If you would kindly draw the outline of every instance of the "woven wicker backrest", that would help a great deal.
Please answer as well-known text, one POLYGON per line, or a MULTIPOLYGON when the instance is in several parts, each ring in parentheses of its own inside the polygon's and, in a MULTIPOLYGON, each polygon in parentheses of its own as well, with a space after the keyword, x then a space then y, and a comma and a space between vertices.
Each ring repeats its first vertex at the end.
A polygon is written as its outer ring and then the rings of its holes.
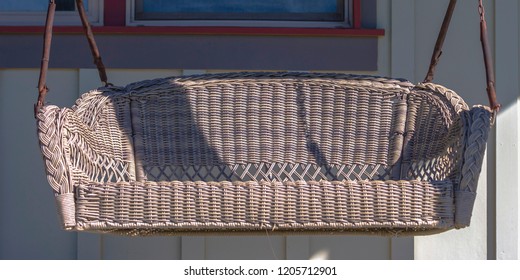
POLYGON ((86 94, 75 109, 78 122, 71 127, 71 133, 70 148, 76 178, 100 182, 136 180, 167 181, 251 181, 387 180, 407 179, 442 180, 454 175, 457 157, 450 157, 460 152, 460 120, 446 96, 426 94, 413 89, 413 85, 405 81, 370 77, 323 74, 265 74, 247 74, 241 77, 236 74, 159 79, 132 84, 125 88, 86 94), (453 123, 459 124, 456 128, 451 129, 453 123), (430 168, 436 164, 443 167, 430 168))
POLYGON ((395 156, 391 150, 396 144, 390 136, 395 133, 396 124, 404 117, 393 113, 403 102, 399 102, 407 88, 390 83, 379 83, 369 80, 343 79, 334 76, 290 75, 269 75, 247 76, 241 78, 225 76, 189 79, 168 79, 151 81, 149 86, 137 85, 141 90, 132 96, 132 118, 136 147, 136 162, 142 163, 137 170, 138 177, 156 181, 160 180, 249 181, 343 180, 382 179, 391 177, 391 170, 395 162, 395 156))

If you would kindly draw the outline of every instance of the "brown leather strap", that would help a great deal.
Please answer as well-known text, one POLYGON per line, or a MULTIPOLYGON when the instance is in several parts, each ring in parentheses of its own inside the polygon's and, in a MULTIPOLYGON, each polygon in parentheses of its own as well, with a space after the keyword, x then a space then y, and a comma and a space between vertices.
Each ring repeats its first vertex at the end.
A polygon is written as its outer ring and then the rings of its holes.
MULTIPOLYGON (((500 105, 497 101, 495 87, 495 79, 493 65, 493 61, 489 47, 487 31, 487 25, 485 19, 485 11, 481 0, 479 0, 478 7, 480 18, 480 37, 483 53, 486 72, 487 86, 487 93, 491 109, 495 112, 498 112, 500 105)), ((435 46, 428 71, 426 76, 423 82, 431 82, 433 79, 436 66, 442 53, 442 45, 443 45, 457 0, 451 0, 447 9, 435 46)))
MULTIPOLYGON (((43 53, 42 57, 38 87, 39 92, 37 102, 34 106, 34 112, 35 118, 37 113, 44 104, 46 96, 49 90, 46 84, 46 80, 49 62, 52 37, 52 31, 56 6, 55 0, 49 0, 49 4, 47 14, 44 35, 43 53)), ((104 84, 106 86, 110 85, 107 81, 107 77, 105 67, 103 63, 89 23, 84 9, 83 0, 76 0, 76 4, 81 20, 92 54, 94 58, 94 62, 97 67, 100 79, 104 84)))
POLYGON ((449 26, 457 1, 458 0, 451 0, 447 9, 441 28, 439 32, 437 40, 434 49, 431 59, 430 65, 426 76, 424 80, 425 83, 430 82, 433 80, 436 65, 438 64, 439 59, 442 54, 442 48, 449 26))
POLYGON ((34 114, 35 118, 38 111, 43 105, 45 101, 45 98, 48 92, 48 88, 46 84, 46 78, 48 70, 49 61, 50 53, 50 49, 52 38, 52 28, 53 24, 56 5, 54 0, 50 0, 47 13, 45 29, 44 34, 44 38, 43 51, 40 69, 39 81, 38 86, 38 93, 39 91, 37 102, 34 106, 34 114))
POLYGON ((84 30, 86 36, 94 59, 94 63, 97 67, 100 79, 106 87, 109 83, 107 81, 107 77, 104 64, 103 63, 96 43, 94 37, 91 27, 85 12, 84 6, 82 0, 76 0, 76 4, 81 20, 84 30))
POLYGON ((495 88, 495 78, 493 61, 489 46, 488 39, 487 30, 487 26, 485 18, 485 11, 481 0, 479 0, 480 27, 480 38, 482 46, 483 53, 486 72, 487 88, 486 88, 491 109, 495 112, 498 112, 501 106, 497 101, 496 93, 495 88))

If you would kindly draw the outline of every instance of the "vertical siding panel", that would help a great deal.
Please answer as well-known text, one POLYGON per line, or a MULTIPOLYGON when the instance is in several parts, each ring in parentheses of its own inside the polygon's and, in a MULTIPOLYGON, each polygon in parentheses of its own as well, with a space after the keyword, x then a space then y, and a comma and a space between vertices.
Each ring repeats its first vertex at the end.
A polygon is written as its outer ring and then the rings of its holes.
POLYGON ((414 81, 415 57, 415 23, 415 14, 417 2, 421 2, 423 1, 405 0, 391 2, 391 30, 389 36, 391 36, 391 75, 394 77, 402 77, 414 81))
POLYGON ((520 7, 518 1, 512 0, 495 1, 496 15, 495 20, 496 44, 495 48, 496 62, 496 84, 497 94, 502 105, 502 109, 496 120, 496 242, 496 259, 519 259, 519 225, 520 221, 519 206, 519 188, 520 182, 519 151, 518 147, 520 143, 519 132, 520 115, 519 110, 519 95, 520 90, 519 83, 519 40, 520 22, 518 18, 520 7))
MULTIPOLYGON (((416 52, 416 23, 417 25, 416 16, 417 6, 419 1, 407 0, 401 1, 392 1, 390 9, 391 11, 390 54, 390 69, 392 77, 404 78, 414 82, 416 79, 415 74, 416 52)), ((414 245, 414 241, 413 237, 403 237, 401 238, 390 238, 388 244, 391 248, 388 258, 413 259, 414 255, 413 251, 414 245)))
MULTIPOLYGON (((39 150, 35 122, 33 115, 33 105, 37 96, 37 88, 38 70, 4 69, 0 72, 0 154, 2 158, 0 162, 0 259, 76 259, 76 233, 66 232, 60 229, 53 194, 47 182, 44 171, 42 158, 39 150)), ((54 70, 49 72, 48 83, 51 90, 48 96, 48 103, 64 106, 71 106, 76 98, 77 84, 77 72, 72 70, 54 70)))
MULTIPOLYGON (((108 81, 118 86, 124 86, 130 83, 137 82, 143 80, 174 76, 180 75, 183 71, 175 69, 171 70, 149 69, 107 69, 108 81)), ((95 81, 98 83, 93 86, 99 86, 100 84, 99 79, 96 71, 96 77, 95 81)))
POLYGON ((309 249, 310 259, 352 260, 387 260, 391 254, 389 243, 389 238, 385 237, 371 236, 337 236, 329 237, 317 236, 310 238, 310 242, 309 249))
MULTIPOLYGON (((458 1, 446 39, 442 56, 438 65, 434 81, 456 91, 466 102, 469 106, 488 103, 485 93, 485 74, 479 36, 479 17, 477 7, 478 1, 458 1)), ((477 194, 470 227, 459 230, 454 230, 433 236, 415 237, 415 259, 487 259, 487 228, 488 224, 487 209, 487 156, 485 156, 478 187, 477 194)), ((421 0, 416 2, 416 11, 415 54, 416 58, 415 67, 417 73, 416 78, 422 80, 426 72, 438 31, 442 22, 445 11, 449 1, 435 1, 421 0)), ((493 48, 494 42, 493 26, 495 13, 492 1, 485 1, 490 43, 493 48)))
POLYGON ((256 237, 244 236, 210 237, 206 237, 206 258, 212 260, 240 259, 251 260, 257 259, 260 260, 275 260, 286 259, 285 248, 285 238, 279 236, 265 235, 256 237))
POLYGON ((205 254, 206 246, 205 237, 196 237, 183 236, 181 239, 181 260, 205 260, 205 254))
POLYGON ((288 260, 303 260, 310 259, 310 237, 306 236, 286 236, 286 256, 288 260))
POLYGON ((132 237, 112 235, 103 235, 103 246, 102 250, 103 254, 103 259, 116 260, 124 260, 128 259, 143 260, 176 260, 181 259, 181 242, 180 237, 172 237, 168 236, 160 237, 132 237))
POLYGON ((102 241, 102 235, 93 233, 78 232, 77 243, 77 260, 98 260, 103 258, 102 249, 103 244, 102 241))

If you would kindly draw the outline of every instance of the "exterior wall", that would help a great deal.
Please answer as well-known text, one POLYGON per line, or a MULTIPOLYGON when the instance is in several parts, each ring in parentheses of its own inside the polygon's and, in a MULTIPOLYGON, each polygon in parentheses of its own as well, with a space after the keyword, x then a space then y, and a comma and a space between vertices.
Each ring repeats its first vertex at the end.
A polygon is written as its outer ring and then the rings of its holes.
MULTIPOLYGON (((479 39, 479 17, 476 7, 476 1, 459 1, 447 36, 442 57, 438 65, 434 82, 445 85, 460 94, 470 106, 477 104, 488 104, 485 93, 485 75, 479 39)), ((441 24, 448 1, 417 1, 392 1, 392 14, 402 14, 398 17, 392 17, 392 27, 397 24, 399 28, 392 28, 392 49, 396 48, 407 54, 405 65, 412 76, 407 76, 415 82, 422 81, 426 73, 438 29, 441 24)), ((450 231, 442 234, 424 237, 416 237, 414 241, 414 255, 416 259, 486 259, 488 247, 487 242, 487 227, 492 225, 487 224, 487 195, 486 172, 482 172, 479 182, 478 193, 473 214, 471 226, 462 230, 450 231)), ((494 8, 491 1, 487 1, 486 11, 490 32, 494 30, 493 21, 494 8)), ((403 55, 392 61, 392 65, 398 62, 403 55)), ((489 35, 493 39, 493 32, 489 35)))
POLYGON ((519 164, 520 152, 518 148, 520 141, 519 137, 520 125, 519 103, 520 91, 519 83, 520 79, 519 64, 520 66, 519 53, 520 23, 518 17, 520 13, 520 5, 518 1, 511 0, 507 1, 495 1, 495 15, 496 31, 495 36, 496 40, 495 45, 497 84, 497 91, 502 94, 502 102, 503 108, 501 114, 497 117, 495 148, 496 165, 494 181, 496 185, 496 226, 495 235, 496 241, 495 258, 500 259, 518 259, 520 255, 519 241, 520 237, 519 227, 520 219, 519 203, 520 199, 519 187, 520 183, 520 168, 519 164))
MULTIPOLYGON (((85 233, 69 233, 59 229, 52 193, 46 180, 35 133, 32 105, 36 99, 38 71, 34 65, 8 65, 0 58, 0 172, 0 259, 283 259, 518 259, 518 201, 519 169, 518 132, 520 128, 518 108, 519 88, 519 64, 520 4, 514 0, 491 1, 485 1, 491 44, 496 58, 497 91, 503 107, 490 136, 486 162, 483 168, 471 228, 425 237, 389 238, 353 236, 171 237, 126 237, 85 233)), ((448 1, 408 0, 377 0, 377 26, 369 22, 364 25, 385 29, 385 36, 377 38, 377 71, 353 65, 340 69, 322 64, 313 68, 311 64, 289 67, 258 65, 258 70, 288 69, 305 71, 324 70, 345 71, 386 76, 403 77, 415 82, 420 82, 426 72, 434 42, 448 1)), ((476 1, 459 1, 445 45, 444 53, 438 66, 435 82, 448 86, 458 92, 469 104, 487 104, 485 93, 485 77, 479 40, 476 1)), ((78 54, 64 50, 61 54, 53 52, 51 60, 63 55, 61 68, 50 71, 48 82, 50 89, 47 103, 70 107, 80 94, 99 85, 97 72, 84 65, 67 66, 78 54)), ((159 66, 130 70, 109 68, 108 74, 111 82, 121 84, 143 79, 176 75, 224 71, 211 63, 201 68, 186 62, 170 71, 159 66)), ((0 36, 0 52, 4 58, 15 54, 35 56, 31 63, 39 61, 40 49, 34 50, 34 43, 22 49, 12 49, 9 40, 21 40, 16 35, 0 36)), ((327 42, 332 43, 333 39, 303 38, 310 43, 327 42)), ((333 49, 332 57, 345 59, 342 49, 333 49)), ((243 64, 241 69, 255 69, 254 66, 243 64)), ((88 59, 88 50, 84 49, 82 57, 88 59)), ((87 45, 82 37, 77 44, 87 45)), ((111 55, 102 51, 106 61, 111 55)), ((347 37, 344 42, 356 40, 347 37)))
MULTIPOLYGON (((506 1, 485 1, 486 14, 491 48, 494 49, 497 93, 502 104, 501 112, 498 116, 488 143, 487 160, 480 178, 477 198, 470 227, 459 231, 452 231, 435 236, 415 238, 415 259, 518 259, 518 196, 519 177, 518 134, 519 62, 518 57, 519 47, 518 42, 519 26, 518 17, 520 13, 518 1, 508 0, 506 1)), ((446 42, 444 52, 437 70, 436 82, 448 86, 460 94, 470 106, 476 104, 489 104, 485 95, 485 75, 479 39, 478 14, 475 1, 459 1, 446 42)), ((443 13, 443 6, 436 1, 393 1, 393 4, 408 2, 413 8, 414 17, 407 22, 411 26, 415 26, 414 31, 415 81, 420 81, 424 74, 429 60, 428 53, 435 40, 434 36, 441 21, 436 15, 443 13)))
MULTIPOLYGON (((35 122, 32 115, 34 99, 35 85, 38 78, 38 69, 0 69, 0 76, 0 213, 0 259, 68 259, 76 257, 76 235, 58 230, 58 216, 52 213, 55 209, 53 198, 45 178, 36 135, 35 122)), ((52 72, 49 83, 56 84, 55 93, 64 92, 77 93, 77 70, 58 70, 52 72)), ((75 94, 56 94, 52 101, 62 106, 74 103, 75 94)))
MULTIPOLYGON (((178 35, 108 34, 96 35, 96 41, 100 48, 105 64, 113 68, 126 69, 210 69, 252 70, 265 69, 294 70, 371 71, 377 70, 377 37, 284 36, 210 35, 178 35)), ((41 47, 42 34, 4 35, 0 43, 0 60, 5 68, 39 68, 41 52, 36 46, 41 47), (24 50, 25 56, 20 57, 12 55, 28 46, 33 47, 24 50)), ((89 49, 83 34, 54 34, 53 39, 51 66, 55 68, 93 68, 89 49)))

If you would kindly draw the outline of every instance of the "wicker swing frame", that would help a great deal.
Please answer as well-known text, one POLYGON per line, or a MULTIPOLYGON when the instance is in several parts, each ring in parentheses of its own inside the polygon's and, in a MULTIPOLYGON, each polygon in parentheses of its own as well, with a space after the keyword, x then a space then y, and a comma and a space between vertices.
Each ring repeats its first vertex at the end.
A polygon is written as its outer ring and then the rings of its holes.
POLYGON ((104 86, 84 94, 72 108, 59 108, 53 105, 44 105, 51 32, 55 3, 50 0, 40 79, 38 101, 35 107, 39 140, 49 183, 55 195, 58 210, 64 229, 139 235, 163 234, 250 234, 270 232, 275 234, 312 233, 408 234, 415 235, 436 233, 469 225, 491 121, 499 107, 494 92, 494 80, 489 53, 482 4, 480 0, 481 26, 491 108, 484 106, 469 107, 454 91, 431 82, 456 0, 450 2, 425 81, 416 85, 405 80, 371 76, 315 73, 234 73, 173 77, 142 81, 119 87, 108 84, 103 64, 84 13, 82 1, 76 0, 78 8, 104 86))

